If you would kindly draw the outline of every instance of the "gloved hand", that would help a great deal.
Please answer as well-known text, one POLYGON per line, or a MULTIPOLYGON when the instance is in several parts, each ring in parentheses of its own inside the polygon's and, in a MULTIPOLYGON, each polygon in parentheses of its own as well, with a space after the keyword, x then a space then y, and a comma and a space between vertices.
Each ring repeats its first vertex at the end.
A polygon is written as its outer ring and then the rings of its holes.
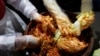
POLYGON ((30 35, 23 35, 25 36, 20 36, 16 38, 15 42, 15 46, 16 50, 22 50, 26 48, 33 48, 38 46, 40 42, 39 43, 40 39, 34 36, 30 35))
POLYGON ((38 11, 33 11, 31 14, 31 19, 29 20, 33 20, 40 21, 41 23, 42 19, 42 15, 37 12, 38 11))

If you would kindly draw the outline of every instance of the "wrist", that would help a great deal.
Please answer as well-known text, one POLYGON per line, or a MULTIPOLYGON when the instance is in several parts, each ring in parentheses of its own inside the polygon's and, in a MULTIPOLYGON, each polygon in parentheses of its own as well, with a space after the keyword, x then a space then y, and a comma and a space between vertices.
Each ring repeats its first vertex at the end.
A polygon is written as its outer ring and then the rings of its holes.
POLYGON ((23 36, 19 37, 16 37, 15 44, 15 49, 18 50, 25 50, 23 49, 27 48, 28 43, 26 41, 25 37, 23 36))
POLYGON ((40 16, 40 15, 37 11, 33 11, 31 14, 31 20, 37 20, 40 16))

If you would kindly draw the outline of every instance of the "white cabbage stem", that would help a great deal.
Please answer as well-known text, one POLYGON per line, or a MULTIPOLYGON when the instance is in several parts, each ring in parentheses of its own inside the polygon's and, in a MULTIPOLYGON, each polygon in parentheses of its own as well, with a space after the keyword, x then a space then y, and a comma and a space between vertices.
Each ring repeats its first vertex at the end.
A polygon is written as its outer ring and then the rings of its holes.
POLYGON ((80 35, 82 30, 83 30, 89 27, 94 21, 94 17, 95 15, 93 11, 92 10, 92 0, 82 0, 81 9, 81 13, 75 18, 77 18, 77 22, 76 20, 75 22, 72 26, 72 28, 73 28, 75 33, 78 35, 80 35))
POLYGON ((92 2, 92 0, 82 0, 81 5, 81 12, 87 12, 92 10, 92 5, 93 7, 92 2))

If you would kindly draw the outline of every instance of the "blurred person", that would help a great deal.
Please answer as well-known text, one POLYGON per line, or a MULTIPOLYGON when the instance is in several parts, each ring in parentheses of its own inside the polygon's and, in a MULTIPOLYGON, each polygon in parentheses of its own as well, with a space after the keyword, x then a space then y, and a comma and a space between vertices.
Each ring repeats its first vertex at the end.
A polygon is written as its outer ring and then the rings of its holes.
MULTIPOLYGON (((4 0, 0 0, 0 56, 13 56, 11 52, 13 51, 24 50, 24 49, 30 47, 27 45, 32 44, 31 46, 34 47, 38 44, 39 40, 38 38, 31 35, 23 35, 23 33, 26 27, 26 25, 22 19, 12 10, 7 7, 6 6, 4 2, 4 0)), ((35 20, 39 21, 43 20, 41 18, 41 16, 38 12, 35 6, 31 4, 32 3, 28 0, 7 0, 5 1, 19 11, 28 18, 30 18, 30 20, 35 20)))

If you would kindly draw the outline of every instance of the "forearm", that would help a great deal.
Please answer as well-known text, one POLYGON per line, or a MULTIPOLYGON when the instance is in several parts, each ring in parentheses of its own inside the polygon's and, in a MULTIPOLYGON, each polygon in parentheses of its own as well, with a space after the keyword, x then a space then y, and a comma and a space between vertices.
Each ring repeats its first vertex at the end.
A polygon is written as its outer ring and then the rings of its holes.
POLYGON ((15 36, 2 35, 0 35, 0 49, 3 50, 14 50, 15 48, 15 36))
POLYGON ((7 0, 8 4, 12 5, 13 7, 21 12, 26 16, 29 18, 31 18, 31 14, 33 13, 37 13, 37 10, 35 6, 28 0, 7 0))
POLYGON ((21 50, 25 48, 27 44, 25 41, 25 38, 22 36, 9 35, 0 35, 0 50, 6 50, 10 51, 21 50))
POLYGON ((20 50, 24 50, 26 48, 31 48, 32 47, 33 48, 39 45, 39 38, 35 37, 31 35, 21 35, 23 36, 19 35, 21 36, 11 35, 0 35, 0 50, 6 50, 13 51, 20 50))

